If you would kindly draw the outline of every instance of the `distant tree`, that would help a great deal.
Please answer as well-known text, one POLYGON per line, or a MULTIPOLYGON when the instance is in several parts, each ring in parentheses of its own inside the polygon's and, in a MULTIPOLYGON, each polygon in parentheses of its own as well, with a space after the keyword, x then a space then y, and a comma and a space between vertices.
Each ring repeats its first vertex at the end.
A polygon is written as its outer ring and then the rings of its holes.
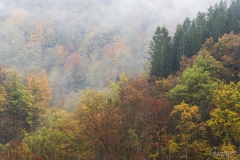
POLYGON ((57 37, 56 31, 52 28, 48 28, 45 34, 45 38, 46 36, 45 40, 46 42, 45 43, 47 48, 49 48, 54 47, 57 43, 58 40, 57 37))

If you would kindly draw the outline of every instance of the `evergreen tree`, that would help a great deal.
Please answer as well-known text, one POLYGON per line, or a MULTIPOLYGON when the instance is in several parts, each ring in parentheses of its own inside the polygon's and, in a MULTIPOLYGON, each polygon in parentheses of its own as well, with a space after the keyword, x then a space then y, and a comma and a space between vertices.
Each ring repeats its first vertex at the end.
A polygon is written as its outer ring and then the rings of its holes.
POLYGON ((184 35, 183 29, 181 24, 177 25, 176 32, 174 35, 173 40, 173 45, 172 49, 173 53, 173 68, 172 66, 173 71, 175 71, 179 70, 180 64, 179 64, 181 56, 182 56, 183 52, 181 48, 185 47, 183 46, 185 45, 181 43, 184 35))
POLYGON ((150 56, 150 64, 151 62, 150 74, 151 76, 162 77, 166 77, 170 74, 172 73, 172 61, 173 63, 172 49, 171 36, 170 38, 168 30, 164 27, 163 28, 157 27, 157 29, 154 35, 150 44, 149 50, 148 52, 150 56))
POLYGON ((213 12, 211 16, 209 17, 207 27, 208 25, 209 31, 209 36, 213 37, 214 41, 217 41, 219 37, 220 37, 225 33, 227 32, 227 20, 228 18, 226 14, 227 9, 227 5, 226 2, 221 1, 219 4, 216 4, 213 12))
MULTIPOLYGON (((240 19, 240 0, 234 0, 236 1, 232 1, 231 6, 230 4, 229 10, 232 14, 236 16, 236 18, 238 21, 239 23, 240 19)), ((240 23, 239 26, 240 28, 240 23)))
POLYGON ((191 20, 188 18, 187 17, 183 23, 182 28, 183 28, 183 32, 187 32, 191 25, 191 20))
POLYGON ((227 23, 228 29, 228 33, 232 31, 235 33, 240 33, 240 15, 239 17, 240 11, 240 1, 233 1, 227 12, 227 16, 228 18, 227 23), (238 6, 236 9, 235 6, 238 6))

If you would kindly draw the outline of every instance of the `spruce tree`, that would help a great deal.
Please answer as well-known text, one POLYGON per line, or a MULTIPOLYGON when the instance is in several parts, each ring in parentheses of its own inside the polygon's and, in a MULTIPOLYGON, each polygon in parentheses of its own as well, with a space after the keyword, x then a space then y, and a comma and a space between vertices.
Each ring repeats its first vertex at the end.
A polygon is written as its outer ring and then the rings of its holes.
POLYGON ((172 73, 172 64, 173 60, 172 51, 172 45, 171 38, 167 29, 164 26, 163 28, 157 27, 155 34, 153 36, 148 52, 150 56, 150 64, 151 62, 150 74, 151 76, 162 77, 166 77, 170 74, 172 73))
POLYGON ((182 41, 184 34, 183 30, 182 25, 178 24, 180 25, 177 25, 176 31, 173 38, 173 45, 172 49, 173 53, 173 68, 172 66, 173 71, 175 71, 179 70, 180 65, 179 67, 179 65, 180 59, 183 53, 182 49, 180 48, 184 47, 184 44, 182 44, 182 41))
POLYGON ((191 25, 191 20, 188 18, 186 18, 182 25, 183 31, 183 32, 187 32, 191 25))

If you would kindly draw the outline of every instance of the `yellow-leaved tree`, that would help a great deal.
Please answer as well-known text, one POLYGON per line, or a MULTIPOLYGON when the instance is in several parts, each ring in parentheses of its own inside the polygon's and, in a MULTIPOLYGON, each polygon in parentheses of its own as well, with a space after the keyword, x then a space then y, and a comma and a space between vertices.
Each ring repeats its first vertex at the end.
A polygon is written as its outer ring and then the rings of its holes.
POLYGON ((51 99, 51 88, 48 82, 47 76, 45 71, 42 71, 38 73, 30 73, 26 75, 26 77, 25 84, 28 91, 31 95, 33 98, 33 109, 31 117, 33 124, 33 129, 37 126, 40 115, 45 110, 48 105, 48 104, 51 99))
POLYGON ((207 124, 211 129, 213 133, 217 138, 221 139, 221 144, 220 148, 223 150, 225 148, 229 148, 229 147, 233 148, 232 154, 237 147, 237 143, 239 143, 240 139, 240 129, 239 131, 240 125, 240 83, 239 81, 236 85, 232 82, 229 84, 223 84, 225 83, 220 84, 216 90, 214 91, 212 103, 216 105, 216 108, 211 111, 211 119, 207 121, 207 124))
POLYGON ((191 159, 204 159, 210 156, 204 153, 208 153, 209 148, 204 140, 206 137, 205 138, 206 131, 205 124, 201 122, 201 116, 199 112, 199 108, 196 106, 190 106, 184 102, 183 102, 179 105, 174 106, 174 109, 170 114, 173 124, 175 128, 175 133, 173 137, 172 138, 172 143, 174 147, 169 149, 175 151, 179 150, 179 155, 177 155, 179 159, 179 157, 185 158, 186 160, 190 158, 191 159))

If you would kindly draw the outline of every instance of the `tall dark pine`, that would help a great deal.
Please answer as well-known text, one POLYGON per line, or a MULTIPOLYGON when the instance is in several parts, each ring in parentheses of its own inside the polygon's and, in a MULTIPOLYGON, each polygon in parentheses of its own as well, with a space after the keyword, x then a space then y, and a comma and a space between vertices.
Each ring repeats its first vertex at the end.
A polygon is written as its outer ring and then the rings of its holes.
POLYGON ((151 62, 150 74, 151 76, 162 77, 166 77, 172 73, 172 64, 173 60, 172 49, 172 45, 171 38, 168 31, 165 27, 159 28, 161 27, 157 27, 157 29, 154 35, 153 36, 148 52, 150 56, 150 64, 151 62))
MULTIPOLYGON (((189 55, 190 45, 189 45, 191 41, 190 40, 188 33, 192 23, 189 18, 186 18, 182 25, 183 36, 181 37, 180 41, 179 52, 181 56, 183 55, 189 56, 187 55, 189 55)), ((178 35, 176 35, 178 31, 178 28, 174 36, 174 44, 178 42, 176 42, 177 38, 179 41, 179 38, 175 37, 178 35)), ((180 60, 180 58, 182 57, 179 57, 179 62, 180 60)))
POLYGON ((220 3, 215 5, 212 15, 209 17, 207 26, 208 26, 209 29, 208 30, 209 33, 207 34, 212 37, 213 37, 214 41, 217 41, 219 37, 220 37, 224 34, 228 32, 227 25, 227 19, 228 21, 227 12, 227 7, 226 2, 222 1, 220 3))
POLYGON ((232 1, 232 2, 228 10, 227 15, 228 19, 227 24, 228 28, 228 32, 234 31, 235 35, 236 34, 240 33, 240 0, 235 0, 237 1, 232 1))
POLYGON ((184 44, 181 42, 185 42, 182 40, 184 35, 183 29, 181 24, 177 25, 176 31, 173 38, 173 44, 172 48, 173 54, 173 67, 172 67, 174 72, 178 70, 179 70, 180 66, 179 64, 180 60, 181 57, 183 53, 182 48, 184 48, 184 44))
POLYGON ((240 21, 240 0, 235 0, 234 2, 233 0, 229 8, 230 12, 234 15, 235 15, 237 20, 240 21))
POLYGON ((188 50, 183 54, 186 55, 188 57, 190 57, 196 54, 197 54, 205 40, 206 34, 205 28, 206 24, 206 14, 201 12, 200 11, 195 19, 194 18, 189 29, 187 32, 187 36, 189 43, 188 42, 188 50))
POLYGON ((183 23, 182 26, 183 32, 187 32, 189 29, 191 25, 191 20, 188 18, 186 18, 183 23))

